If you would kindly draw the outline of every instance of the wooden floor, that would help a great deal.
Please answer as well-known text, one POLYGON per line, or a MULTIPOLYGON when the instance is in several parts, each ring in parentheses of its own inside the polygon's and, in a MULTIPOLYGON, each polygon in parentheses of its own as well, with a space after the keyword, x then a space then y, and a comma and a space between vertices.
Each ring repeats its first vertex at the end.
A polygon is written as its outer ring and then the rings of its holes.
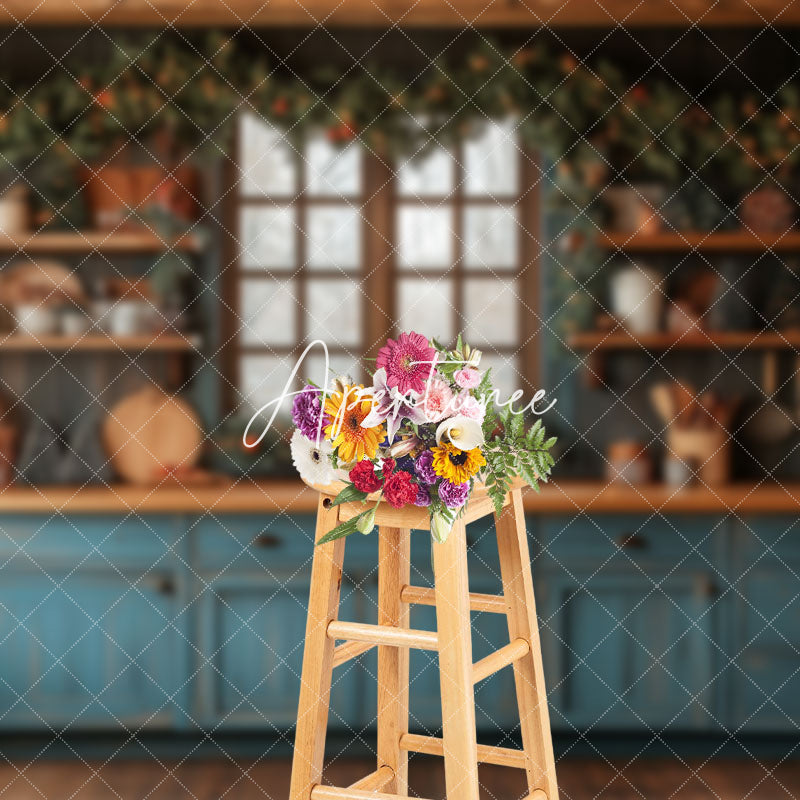
MULTIPOLYGON (((0 766, 0 797, 12 800, 177 800, 287 800, 290 768, 287 761, 248 762, 198 761, 178 766, 154 761, 116 761, 108 765, 41 761, 26 766, 22 763, 0 766)), ((561 800, 777 800, 800 797, 800 760, 774 765, 719 760, 706 765, 675 760, 643 760, 610 764, 596 760, 574 760, 558 762, 561 800)), ((517 800, 523 792, 521 776, 516 770, 481 767, 482 798, 493 800, 517 800)), ((414 757, 411 768, 412 795, 438 800, 444 796, 441 762, 425 757, 414 757)), ((350 760, 338 763, 328 776, 328 782, 344 786, 371 770, 367 763, 350 760)))

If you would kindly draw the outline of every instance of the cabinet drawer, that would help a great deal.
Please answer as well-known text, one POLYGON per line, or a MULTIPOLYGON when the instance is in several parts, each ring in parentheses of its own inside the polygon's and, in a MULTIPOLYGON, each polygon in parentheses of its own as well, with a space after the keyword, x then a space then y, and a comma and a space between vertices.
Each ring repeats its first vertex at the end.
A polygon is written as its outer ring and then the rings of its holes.
POLYGON ((737 536, 741 544, 741 551, 745 564, 764 555, 782 560, 788 558, 800 563, 800 516, 779 515, 781 516, 745 517, 737 526, 737 536))
POLYGON ((615 558, 621 564, 629 559, 644 560, 651 558, 696 558, 698 554, 710 554, 714 538, 722 535, 723 529, 720 518, 709 516, 671 516, 665 519, 638 515, 598 515, 591 517, 581 516, 571 517, 561 516, 544 518, 541 525, 543 554, 545 558, 593 560, 615 558))
POLYGON ((97 516, 93 515, 61 517, 21 515, 1 515, 0 520, 0 556, 4 560, 12 558, 14 567, 33 566, 30 559, 37 562, 51 560, 64 563, 112 564, 119 568, 149 566, 167 557, 177 538, 181 527, 177 518, 164 515, 150 515, 141 518, 97 516))
POLYGON ((738 599, 744 624, 743 639, 741 643, 742 647, 771 647, 784 652, 786 657, 797 657, 797 649, 800 645, 800 569, 795 565, 784 564, 768 558, 762 558, 750 567, 739 585, 743 597, 738 599))
POLYGON ((299 566, 308 561, 309 569, 314 545, 315 515, 258 514, 199 518, 189 526, 197 564, 200 569, 219 571, 230 569, 262 568, 272 564, 294 562, 299 566))

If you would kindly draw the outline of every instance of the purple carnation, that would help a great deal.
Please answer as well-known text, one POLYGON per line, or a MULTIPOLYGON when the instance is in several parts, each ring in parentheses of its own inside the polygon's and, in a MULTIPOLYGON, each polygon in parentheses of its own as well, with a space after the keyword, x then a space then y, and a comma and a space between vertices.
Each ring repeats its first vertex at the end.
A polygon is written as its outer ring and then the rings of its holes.
POLYGON ((414 469, 418 478, 426 485, 431 485, 435 483, 438 478, 433 469, 433 452, 429 449, 424 451, 415 459, 414 469))
POLYGON ((413 504, 420 507, 427 507, 431 505, 431 499, 429 491, 425 486, 417 484, 417 496, 413 504))
POLYGON ((328 416, 323 414, 321 399, 322 392, 308 384, 302 391, 295 396, 292 409, 292 418, 295 425, 305 437, 315 442, 319 431, 324 429, 329 422, 328 416), (323 422, 320 427, 320 418, 323 422))
POLYGON ((447 480, 442 480, 438 488, 438 495, 448 508, 458 508, 464 505, 469 495, 470 490, 470 486, 469 482, 459 483, 452 483, 447 480))

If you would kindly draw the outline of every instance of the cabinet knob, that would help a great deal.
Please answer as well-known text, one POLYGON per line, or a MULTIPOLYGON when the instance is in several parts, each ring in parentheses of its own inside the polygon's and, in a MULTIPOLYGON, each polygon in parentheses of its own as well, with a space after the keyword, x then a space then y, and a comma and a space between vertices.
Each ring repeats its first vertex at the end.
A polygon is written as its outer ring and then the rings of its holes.
POLYGON ((262 532, 253 539, 253 545, 260 548, 274 548, 279 546, 281 542, 280 538, 275 535, 268 532, 262 532))
POLYGON ((616 542, 620 548, 641 550, 647 546, 647 542, 645 538, 638 534, 634 533, 624 533, 617 537, 616 542))
POLYGON ((170 577, 165 576, 158 579, 155 585, 155 588, 158 593, 163 595, 170 596, 175 595, 176 587, 174 580, 170 577))

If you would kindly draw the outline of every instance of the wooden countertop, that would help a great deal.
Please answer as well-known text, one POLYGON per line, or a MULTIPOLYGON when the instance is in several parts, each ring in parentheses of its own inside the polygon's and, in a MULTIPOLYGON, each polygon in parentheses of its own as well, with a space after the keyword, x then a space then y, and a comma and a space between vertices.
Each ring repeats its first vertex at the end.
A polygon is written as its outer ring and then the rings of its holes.
MULTIPOLYGON (((0 514, 21 513, 53 514, 148 513, 253 513, 283 510, 296 513, 316 511, 316 494, 299 480, 283 479, 253 483, 223 482, 192 487, 171 484, 155 488, 118 485, 110 487, 96 486, 82 488, 69 486, 9 487, 0 491, 0 514)), ((783 484, 734 484, 714 489, 691 487, 679 490, 661 485, 634 487, 589 481, 561 481, 543 487, 539 495, 529 488, 522 491, 527 512, 552 514, 603 513, 723 513, 733 509, 736 513, 800 513, 800 483, 783 484)))

